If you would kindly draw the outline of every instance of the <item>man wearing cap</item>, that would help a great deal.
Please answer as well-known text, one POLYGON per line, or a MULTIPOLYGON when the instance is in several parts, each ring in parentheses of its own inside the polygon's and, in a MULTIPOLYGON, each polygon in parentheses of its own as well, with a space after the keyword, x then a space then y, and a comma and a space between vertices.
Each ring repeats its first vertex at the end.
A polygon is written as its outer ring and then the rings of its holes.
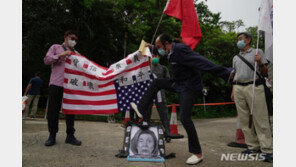
POLYGON ((264 157, 265 157, 265 161, 269 162, 273 159, 272 155, 273 151, 272 137, 271 132, 268 115, 268 111, 265 98, 265 94, 264 90, 263 81, 258 79, 260 78, 256 74, 255 89, 254 95, 255 97, 254 103, 253 120, 250 129, 249 127, 249 121, 251 121, 249 118, 252 106, 253 86, 254 71, 244 62, 242 57, 254 67, 256 60, 258 65, 256 68, 258 72, 263 76, 267 76, 267 66, 266 68, 267 61, 265 56, 262 50, 258 48, 258 54, 256 54, 256 49, 251 48, 250 45, 252 41, 252 37, 251 34, 244 32, 238 34, 237 39, 237 46, 240 51, 238 55, 234 56, 233 61, 233 67, 235 71, 233 82, 233 88, 231 96, 231 99, 235 101, 239 119, 241 123, 242 128, 245 138, 245 142, 248 146, 248 149, 243 151, 242 153, 247 154, 258 153, 262 152, 264 157))

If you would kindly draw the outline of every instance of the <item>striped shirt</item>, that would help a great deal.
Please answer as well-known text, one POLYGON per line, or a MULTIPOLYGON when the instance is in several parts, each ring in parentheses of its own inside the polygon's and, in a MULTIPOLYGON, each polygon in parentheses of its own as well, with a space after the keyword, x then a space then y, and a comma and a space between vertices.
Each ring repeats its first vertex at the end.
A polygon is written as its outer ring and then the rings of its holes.
POLYGON ((65 51, 63 47, 62 46, 63 45, 66 46, 67 49, 70 50, 65 44, 64 42, 62 45, 59 44, 55 44, 50 47, 45 57, 44 56, 44 61, 45 65, 51 65, 51 73, 49 85, 53 85, 63 87, 64 79, 65 58, 66 57, 58 58, 58 55, 65 51))

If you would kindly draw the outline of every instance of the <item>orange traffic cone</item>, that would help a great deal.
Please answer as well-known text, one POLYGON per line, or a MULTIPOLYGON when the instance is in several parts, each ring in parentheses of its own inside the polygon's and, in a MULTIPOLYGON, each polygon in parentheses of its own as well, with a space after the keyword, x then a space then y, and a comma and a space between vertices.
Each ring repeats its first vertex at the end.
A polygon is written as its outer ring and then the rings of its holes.
POLYGON ((247 144, 245 142, 245 138, 241 128, 239 117, 237 117, 237 122, 236 137, 236 143, 243 144, 247 144))
POLYGON ((178 135, 177 119, 176 110, 176 105, 174 104, 173 103, 171 116, 170 123, 170 128, 171 134, 176 135, 178 135))
POLYGON ((130 121, 130 111, 126 111, 125 116, 124 122, 123 126, 125 127, 127 122, 130 121))
POLYGON ((227 145, 231 147, 247 148, 247 146, 245 142, 245 138, 242 130, 240 124, 239 118, 237 116, 237 125, 236 134, 236 138, 235 142, 231 142, 227 145))
POLYGON ((242 131, 242 129, 236 129, 236 143, 243 144, 245 144, 245 140, 244 135, 242 131))

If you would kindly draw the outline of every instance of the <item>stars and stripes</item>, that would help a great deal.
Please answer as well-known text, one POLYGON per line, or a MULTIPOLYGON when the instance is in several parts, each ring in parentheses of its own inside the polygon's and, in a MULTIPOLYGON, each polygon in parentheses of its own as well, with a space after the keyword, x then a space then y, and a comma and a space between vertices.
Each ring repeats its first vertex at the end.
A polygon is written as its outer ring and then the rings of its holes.
MULTIPOLYGON (((128 110, 130 110, 130 102, 134 101, 137 104, 145 91, 151 82, 152 76, 150 71, 149 60, 147 56, 143 56, 138 51, 129 55, 129 56, 107 68, 100 66, 81 55, 74 53, 67 58, 65 65, 64 83, 63 110, 63 114, 110 114, 128 110)), ((145 55, 151 56, 148 48, 148 53, 145 55)))
POLYGON ((139 101, 144 93, 147 89, 147 87, 151 84, 152 76, 153 75, 149 74, 149 79, 142 81, 137 82, 136 77, 137 76, 132 76, 132 79, 133 83, 129 85, 124 85, 120 86, 120 79, 116 80, 115 83, 115 88, 116 88, 118 104, 119 112, 126 111, 131 109, 130 103, 133 102, 137 104, 139 103, 139 101))

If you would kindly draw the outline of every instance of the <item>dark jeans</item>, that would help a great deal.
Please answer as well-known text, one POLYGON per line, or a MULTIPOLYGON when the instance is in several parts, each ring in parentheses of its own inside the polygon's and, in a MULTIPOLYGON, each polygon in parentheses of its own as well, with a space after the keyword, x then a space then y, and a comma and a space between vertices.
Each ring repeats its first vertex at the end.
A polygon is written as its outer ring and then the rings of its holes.
POLYGON ((135 115, 135 112, 132 108, 130 111, 130 120, 133 122, 137 122, 135 123, 139 122, 139 118, 140 119, 136 113, 135 115), (135 117, 134 118, 134 116, 135 116, 135 117))
MULTIPOLYGON (((197 98, 201 96, 201 92, 197 92, 190 90, 182 92, 177 93, 179 97, 180 111, 180 116, 181 122, 186 131, 188 138, 189 152, 194 154, 198 154, 202 152, 201 149, 196 130, 191 118, 193 105, 196 99, 197 98)), ((148 119, 149 114, 148 116, 149 107, 151 104, 158 91, 162 89, 175 92, 175 91, 172 86, 173 86, 173 81, 172 81, 168 79, 155 79, 148 88, 147 90, 142 97, 138 105, 139 112, 140 111, 143 115, 144 119, 148 119)))
MULTIPOLYGON (((63 96, 63 87, 56 86, 54 85, 50 85, 49 88, 49 95, 48 110, 47 114, 48 124, 48 129, 50 133, 54 134, 58 132, 59 113, 61 109, 62 100, 63 96)), ((66 114, 66 133, 71 135, 72 134, 73 135, 75 131, 74 126, 74 119, 75 115, 72 115, 66 114)))

